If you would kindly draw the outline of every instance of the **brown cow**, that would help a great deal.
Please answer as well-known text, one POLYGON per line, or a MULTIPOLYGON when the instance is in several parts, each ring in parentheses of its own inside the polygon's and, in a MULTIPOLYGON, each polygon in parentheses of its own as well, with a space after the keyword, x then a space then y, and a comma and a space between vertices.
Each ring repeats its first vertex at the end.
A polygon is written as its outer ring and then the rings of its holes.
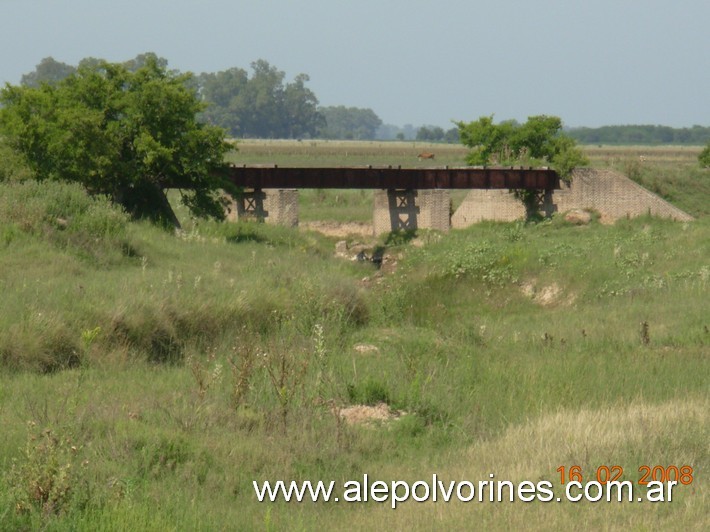
POLYGON ((423 152, 418 154, 418 160, 427 159, 435 159, 435 154, 430 152, 423 152))

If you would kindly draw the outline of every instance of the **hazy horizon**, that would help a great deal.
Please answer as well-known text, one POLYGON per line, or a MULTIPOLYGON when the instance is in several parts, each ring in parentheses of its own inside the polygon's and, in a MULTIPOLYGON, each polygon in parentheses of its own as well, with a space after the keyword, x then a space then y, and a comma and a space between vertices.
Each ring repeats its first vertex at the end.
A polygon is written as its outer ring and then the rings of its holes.
POLYGON ((543 114, 559 115, 567 127, 597 127, 607 125, 661 125, 675 127, 710 126, 710 71, 710 34, 705 26, 710 18, 710 2, 697 0, 674 1, 599 0, 593 3, 557 0, 437 0, 362 0, 355 2, 328 0, 285 1, 167 0, 108 2, 104 0, 0 0, 0 42, 5 53, 0 68, 0 83, 17 83, 45 57, 74 65, 87 56, 122 62, 149 51, 167 59, 171 68, 197 73, 222 71, 234 67, 250 70, 250 63, 262 58, 285 73, 288 81, 301 72, 311 76, 308 84, 324 106, 339 105, 372 109, 385 124, 452 127, 451 120, 467 121, 494 114, 496 121, 514 119, 524 123, 528 116, 543 114))

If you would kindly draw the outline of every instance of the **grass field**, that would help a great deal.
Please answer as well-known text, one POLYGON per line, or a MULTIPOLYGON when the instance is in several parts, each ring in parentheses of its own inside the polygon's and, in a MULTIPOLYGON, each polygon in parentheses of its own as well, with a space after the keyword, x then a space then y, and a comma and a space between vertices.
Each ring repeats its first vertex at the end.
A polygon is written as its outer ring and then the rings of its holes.
MULTIPOLYGON (((334 257, 335 240, 315 232, 248 223, 228 224, 187 221, 179 236, 130 220, 107 204, 88 199, 76 186, 0 184, 0 530, 185 530, 558 529, 707 530, 710 405, 710 232, 708 172, 693 168, 691 150, 589 148, 593 165, 638 168, 637 180, 656 179, 678 205, 699 218, 684 224, 648 218, 575 228, 557 219, 537 224, 482 224, 446 235, 423 231, 416 239, 392 238, 365 243, 385 247, 386 266, 334 257), (383 480, 469 480, 549 481, 562 499, 559 468, 579 466, 586 480, 594 479, 599 467, 617 465, 638 490, 644 466, 692 468, 669 502, 405 502, 393 511, 388 503, 258 503, 251 482, 303 480, 383 480), (363 424, 348 422, 345 413, 373 406, 393 417, 363 424)), ((417 150, 436 152, 436 165, 453 164, 461 148, 405 144, 304 143, 241 143, 234 162, 302 164, 417 164, 417 150)), ((313 192, 302 195, 301 219, 369 219, 372 199, 359 191, 313 192)))

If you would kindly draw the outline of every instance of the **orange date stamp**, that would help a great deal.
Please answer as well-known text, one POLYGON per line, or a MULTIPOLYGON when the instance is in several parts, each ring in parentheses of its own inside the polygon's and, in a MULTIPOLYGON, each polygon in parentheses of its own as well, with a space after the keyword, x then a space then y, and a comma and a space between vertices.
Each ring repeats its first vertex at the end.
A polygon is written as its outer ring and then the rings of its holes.
MULTIPOLYGON (((636 482, 640 485, 648 485, 649 482, 659 482, 663 483, 672 482, 688 485, 692 484, 694 470, 692 466, 685 465, 681 466, 670 465, 666 466, 659 465, 651 466, 643 465, 638 468, 639 477, 636 482)), ((592 474, 592 478, 587 480, 594 480, 601 484, 619 481, 624 473, 623 467, 618 465, 600 465, 592 474)), ((563 485, 569 482, 577 482, 582 483, 584 479, 584 475, 581 466, 577 465, 568 467, 562 466, 558 467, 556 471, 560 474, 560 480, 563 485)))

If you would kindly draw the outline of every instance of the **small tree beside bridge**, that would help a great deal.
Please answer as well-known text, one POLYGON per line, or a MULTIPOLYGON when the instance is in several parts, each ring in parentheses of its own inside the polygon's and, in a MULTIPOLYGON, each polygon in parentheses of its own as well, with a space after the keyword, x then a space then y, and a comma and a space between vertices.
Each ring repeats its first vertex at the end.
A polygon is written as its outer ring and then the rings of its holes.
MULTIPOLYGON (((526 123, 520 124, 514 121, 505 121, 495 125, 492 115, 480 117, 476 122, 457 122, 461 142, 471 149, 467 157, 467 163, 473 166, 499 165, 548 166, 554 169, 563 180, 569 181, 573 168, 589 163, 574 139, 562 133, 562 123, 560 117, 541 115, 529 117, 526 123)), ((531 190, 513 190, 514 194, 524 203, 528 218, 534 218, 539 212, 541 191, 531 190)))

